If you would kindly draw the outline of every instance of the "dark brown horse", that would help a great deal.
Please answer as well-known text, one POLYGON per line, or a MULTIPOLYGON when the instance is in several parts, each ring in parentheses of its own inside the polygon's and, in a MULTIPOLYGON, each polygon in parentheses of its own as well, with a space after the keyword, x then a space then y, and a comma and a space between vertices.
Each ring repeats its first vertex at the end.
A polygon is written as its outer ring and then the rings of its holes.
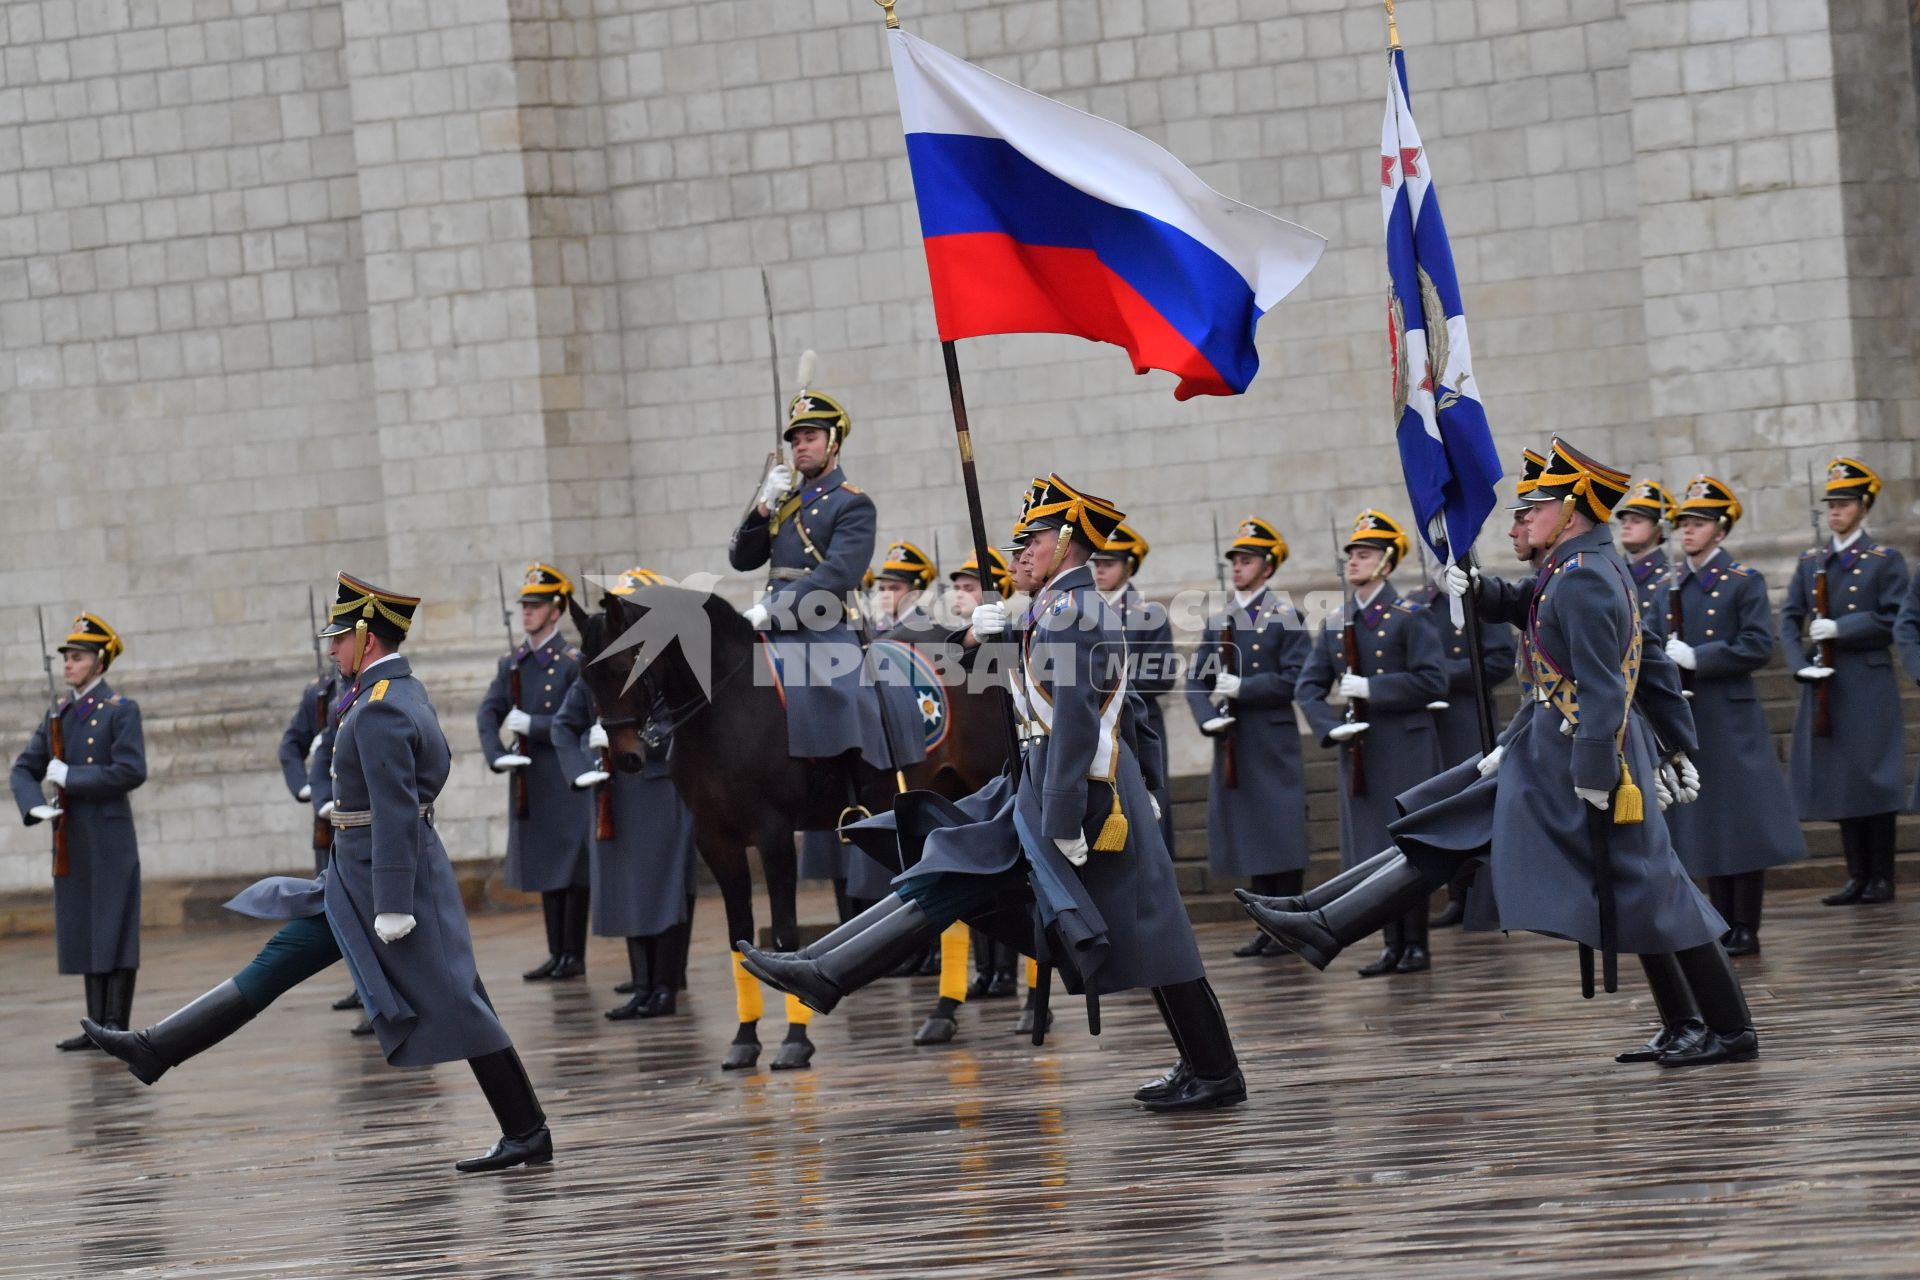
MULTIPOLYGON (((766 880, 775 948, 797 949, 795 831, 833 829, 851 800, 873 812, 885 811, 896 791, 894 776, 853 758, 797 759, 789 756, 785 712, 778 689, 755 677, 755 664, 763 662, 760 637, 729 603, 709 593, 652 585, 626 597, 605 595, 596 614, 570 604, 586 660, 583 675, 600 711, 616 767, 631 773, 642 766, 642 733, 672 736, 671 773, 676 789, 693 816, 696 846, 722 891, 729 938, 755 937, 749 846, 759 850, 766 880)), ((966 795, 995 776, 1007 761, 1003 688, 969 691, 964 684, 945 689, 946 730, 925 761, 906 770, 907 785, 966 795)), ((739 1026, 722 1067, 751 1068, 759 1057, 760 987, 735 965, 739 1026)), ((777 1069, 806 1067, 813 1055, 803 1008, 789 998, 787 1034, 772 1064, 777 1069)), ((900 636, 894 642, 913 645, 917 638, 900 636)))

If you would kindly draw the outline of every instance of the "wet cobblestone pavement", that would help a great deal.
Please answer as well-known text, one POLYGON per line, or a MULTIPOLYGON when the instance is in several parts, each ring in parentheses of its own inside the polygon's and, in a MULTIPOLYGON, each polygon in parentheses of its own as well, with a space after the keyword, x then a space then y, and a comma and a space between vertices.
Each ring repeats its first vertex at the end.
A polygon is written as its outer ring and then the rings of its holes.
MULTIPOLYGON (((1920 904, 1829 911, 1803 890, 1770 901, 1764 955, 1739 962, 1764 1042, 1760 1063, 1679 1073, 1610 1061, 1652 1030, 1645 989, 1581 1002, 1572 947, 1539 939, 1437 934, 1433 973, 1362 983, 1347 962, 1320 976, 1293 959, 1233 960, 1249 929, 1208 925, 1201 940, 1249 1073, 1250 1105, 1219 1114, 1165 1118, 1139 1113, 1128 1097, 1172 1052, 1145 997, 1106 1001, 1104 1036, 1087 1038, 1080 1004, 1060 1001, 1057 1035, 1041 1050, 1008 1033, 1015 1001, 981 1001, 962 1011, 955 1045, 915 1050, 907 1039, 934 996, 932 979, 885 981, 813 1026, 820 1054, 808 1072, 725 1074, 717 1067, 734 1018, 717 901, 703 901, 682 1017, 615 1024, 600 1017, 625 969, 617 945, 596 940, 585 982, 525 985, 517 975, 542 950, 537 912, 476 919, 480 967, 548 1108, 560 1155, 551 1169, 461 1177, 449 1165, 492 1142, 492 1117, 464 1065, 397 1072, 327 1004, 348 986, 339 968, 298 989, 233 1039, 146 1089, 103 1055, 54 1052, 80 1012, 81 982, 53 975, 50 938, 2 942, 0 1083, 9 1158, 0 1174, 0 1276, 962 1276, 1298 1275, 1303 1276, 1911 1276, 1920 1270, 1920 1050, 1912 1031, 1920 968, 1908 946, 1920 904)), ((232 973, 265 935, 239 929, 148 934, 134 1021, 143 1026, 232 973)), ((768 1057, 782 1030, 769 998, 768 1057)), ((815 895, 802 919, 827 916, 815 895)))

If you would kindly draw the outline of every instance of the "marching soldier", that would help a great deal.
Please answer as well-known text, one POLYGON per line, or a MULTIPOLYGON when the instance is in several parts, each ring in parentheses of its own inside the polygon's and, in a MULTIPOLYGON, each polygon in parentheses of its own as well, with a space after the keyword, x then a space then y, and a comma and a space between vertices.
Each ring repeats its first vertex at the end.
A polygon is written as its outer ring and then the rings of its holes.
MULTIPOLYGON (((575 680, 554 718, 550 737, 575 788, 593 796, 592 929, 597 936, 624 939, 630 964, 631 999, 604 1014, 611 1021, 674 1015, 684 982, 695 899, 695 847, 692 818, 672 783, 669 762, 671 741, 646 742, 646 756, 638 773, 615 772, 605 756, 609 744, 586 680, 575 680)), ((611 595, 630 596, 640 587, 664 581, 647 568, 626 570, 607 590, 611 595)))
POLYGON ((1654 624, 1656 630, 1664 634, 1668 584, 1673 568, 1664 548, 1668 526, 1673 519, 1675 504, 1671 496, 1656 479, 1643 479, 1635 485, 1616 510, 1620 550, 1629 567, 1641 616, 1654 624))
MULTIPOLYGON (((1006 941, 998 939, 986 930, 971 929, 970 944, 975 972, 966 992, 969 999, 1010 997, 1017 993, 1015 966, 1019 959, 1018 950, 1006 941)), ((963 626, 969 624, 975 609, 985 598, 977 557, 970 556, 961 566, 948 575, 952 588, 948 597, 954 615, 963 626)), ((991 583, 997 599, 1002 602, 1011 601, 1015 590, 1012 574, 1005 555, 998 546, 988 546, 991 583)))
POLYGON ((573 979, 583 974, 590 906, 590 803, 573 785, 551 738, 552 719, 579 673, 580 651, 566 642, 559 628, 574 587, 564 574, 548 564, 529 565, 519 595, 525 641, 501 660, 476 716, 480 746, 493 771, 510 775, 508 848, 503 877, 512 889, 541 894, 549 953, 544 962, 522 975, 528 981, 573 979))
POLYGON ((1133 582, 1151 547, 1133 528, 1122 523, 1109 546, 1093 554, 1091 564, 1097 591, 1118 614, 1126 636, 1131 666, 1130 685, 1142 697, 1146 710, 1145 721, 1154 741, 1141 749, 1157 751, 1157 762, 1148 771, 1161 779, 1161 787, 1154 793, 1164 845, 1172 855, 1174 848, 1167 734, 1160 700, 1173 690, 1181 663, 1174 650, 1171 621, 1165 606, 1147 601, 1133 582))
MULTIPOLYGON (((334 728, 331 711, 343 691, 337 671, 329 671, 308 684, 279 744, 278 755, 284 780, 295 800, 310 808, 314 816, 312 843, 316 877, 325 870, 332 850, 332 828, 328 818, 333 806, 330 768, 334 728)), ((361 1008, 358 992, 351 990, 331 1005, 337 1012, 361 1008)), ((350 1031, 355 1036, 373 1035, 372 1023, 363 1016, 350 1031)))
MULTIPOLYGON (((1296 687, 1313 645, 1291 603, 1267 591, 1268 580, 1289 555, 1287 543, 1270 522, 1249 515, 1221 553, 1230 563, 1234 595, 1226 611, 1209 619, 1193 655, 1193 668, 1186 682, 1186 698, 1200 732, 1212 740, 1213 756, 1208 795, 1208 863, 1215 875, 1250 878, 1254 892, 1267 896, 1299 894, 1309 858, 1303 767, 1294 704, 1296 687)), ((1285 953, 1259 932, 1233 954, 1246 957, 1285 953)))
POLYGON ((1538 576, 1521 587, 1448 569, 1448 591, 1472 597, 1483 618, 1526 621, 1522 645, 1532 690, 1490 756, 1470 760, 1403 798, 1408 813, 1391 825, 1394 844, 1370 879, 1309 911, 1239 895, 1260 926, 1320 969, 1450 877, 1464 858, 1487 857, 1500 929, 1531 931, 1640 956, 1664 1024, 1651 1043, 1615 1059, 1675 1068, 1757 1059, 1759 1040, 1738 979, 1717 939, 1725 924, 1687 877, 1671 845, 1660 809, 1698 797, 1700 780, 1688 756, 1694 734, 1673 665, 1638 627, 1629 574, 1606 525, 1630 478, 1554 440, 1547 468, 1524 499, 1532 505, 1514 539, 1517 553, 1543 555, 1538 576), (1648 807, 1644 784, 1660 802, 1648 807))
MULTIPOLYGON (((1386 514, 1370 509, 1359 513, 1343 551, 1351 605, 1323 624, 1300 675, 1295 695, 1323 746, 1340 748, 1341 863, 1351 870, 1388 845, 1387 826, 1397 815, 1395 796, 1441 772, 1439 737, 1428 705, 1446 696, 1447 676, 1437 635, 1393 587, 1390 577, 1410 546, 1403 529, 1386 514), (1336 712, 1329 697, 1337 691, 1347 707, 1336 712), (1351 632, 1353 661, 1345 656, 1351 632)), ((1358 971, 1364 977, 1430 969, 1427 913, 1424 902, 1387 927, 1381 955, 1358 971)))
POLYGON ((1724 943, 1730 956, 1757 952, 1766 869, 1806 857, 1804 835, 1788 795, 1752 675, 1773 657, 1773 619, 1765 582, 1759 573, 1731 559, 1722 544, 1742 513, 1742 506, 1725 482, 1702 474, 1691 480, 1675 512, 1683 559, 1668 590, 1666 652, 1683 673, 1701 746, 1694 759, 1702 778, 1702 800, 1676 811, 1669 823, 1680 858, 1692 874, 1707 879, 1709 895, 1731 927, 1724 943))
MULTIPOLYGON (((83 975, 88 1016, 98 1024, 124 1029, 128 1025, 139 963, 141 870, 129 795, 147 779, 143 729, 139 705, 110 689, 105 674, 124 648, 120 635, 95 613, 80 613, 59 649, 68 694, 43 717, 10 771, 11 788, 26 826, 52 823, 56 954, 58 973, 83 975), (51 800, 43 793, 43 784, 55 789, 51 800)), ((62 1051, 93 1050, 93 1042, 83 1035, 56 1042, 62 1051)))
POLYGON ((1899 682, 1888 650, 1897 637, 1905 647, 1920 636, 1900 637, 1909 576, 1901 552, 1876 542, 1865 523, 1882 485, 1877 472, 1856 458, 1840 457, 1829 462, 1825 490, 1827 544, 1802 554, 1780 613, 1781 644, 1788 667, 1802 685, 1788 773, 1799 817, 1838 821, 1848 872, 1846 885, 1822 901, 1831 906, 1892 901, 1896 818, 1904 802, 1904 731, 1899 682), (1824 585, 1824 609, 1816 600, 1816 584, 1824 585))
MULTIPOLYGON (((1087 556, 1106 545, 1123 515, 1105 501, 1082 494, 1053 475, 1027 510, 1020 556, 1043 584, 1015 640, 1014 700, 1027 738, 1017 791, 1004 776, 956 805, 919 791, 902 798, 893 812, 853 826, 855 838, 923 843, 887 900, 810 949, 774 955, 737 943, 754 975, 825 1013, 960 918, 1005 912, 1019 921, 1009 930, 1032 940, 1067 977, 1069 988, 1096 996, 1149 986, 1181 1054, 1179 1065, 1135 1094, 1150 1110, 1188 1110, 1237 1104, 1247 1094, 1225 1021, 1212 995, 1135 755, 1125 663, 1105 660, 1124 644, 1117 620, 1095 590, 1087 556)), ((1008 618, 1004 605, 982 604, 973 615, 972 639, 987 642, 1004 634, 1008 618)))
POLYGON ((467 1059, 503 1133, 486 1154, 455 1164, 462 1173, 552 1162, 552 1139, 534 1089, 477 976, 460 888, 433 822, 433 803, 449 777, 451 753, 426 692, 399 651, 421 601, 342 575, 322 635, 348 687, 335 707, 333 859, 318 880, 273 876, 245 890, 227 905, 244 915, 287 922, 242 971, 155 1025, 134 1033, 83 1020, 86 1034, 146 1085, 237 1032, 281 995, 344 957, 389 1063, 402 1068, 467 1059))

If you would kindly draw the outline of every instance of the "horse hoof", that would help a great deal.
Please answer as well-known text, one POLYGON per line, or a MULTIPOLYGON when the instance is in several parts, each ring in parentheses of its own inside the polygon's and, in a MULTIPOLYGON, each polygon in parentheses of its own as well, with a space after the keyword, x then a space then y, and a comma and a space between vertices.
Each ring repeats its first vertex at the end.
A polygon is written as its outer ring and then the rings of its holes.
POLYGON ((781 1044, 771 1064, 771 1069, 778 1071, 805 1069, 809 1068, 815 1052, 815 1046, 809 1041, 788 1041, 781 1044))
POLYGON ((750 1070, 756 1067, 762 1046, 757 1042, 737 1043, 730 1045, 722 1064, 722 1069, 727 1071, 742 1070, 750 1070))
POLYGON ((914 1034, 912 1042, 916 1045, 933 1045, 951 1043, 957 1032, 957 1022, 952 1017, 936 1014, 928 1017, 914 1034))

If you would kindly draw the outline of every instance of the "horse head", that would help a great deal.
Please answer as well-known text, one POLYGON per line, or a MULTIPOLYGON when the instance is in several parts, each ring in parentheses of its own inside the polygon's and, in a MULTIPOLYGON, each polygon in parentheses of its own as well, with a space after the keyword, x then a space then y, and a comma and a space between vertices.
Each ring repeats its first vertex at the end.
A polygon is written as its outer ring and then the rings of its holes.
POLYGON ((728 602, 711 592, 656 584, 627 595, 604 594, 595 614, 570 599, 569 609, 582 638, 583 676, 599 709, 615 765, 623 772, 637 772, 644 763, 646 741, 665 737, 709 706, 720 685, 742 668, 755 640, 754 629, 728 602))

